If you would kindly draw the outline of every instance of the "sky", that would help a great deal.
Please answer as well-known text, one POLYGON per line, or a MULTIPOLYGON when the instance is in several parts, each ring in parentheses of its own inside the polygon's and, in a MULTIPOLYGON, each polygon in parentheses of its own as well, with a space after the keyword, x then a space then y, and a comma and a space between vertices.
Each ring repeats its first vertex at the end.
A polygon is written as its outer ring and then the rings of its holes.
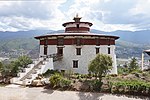
POLYGON ((78 13, 79 16, 82 17, 81 21, 86 21, 93 23, 92 29, 95 29, 108 32, 119 30, 131 31, 148 30, 150 29, 150 0, 0 0, 0 31, 18 31, 39 30, 60 30, 65 28, 61 25, 66 22, 72 21, 73 17, 78 13))

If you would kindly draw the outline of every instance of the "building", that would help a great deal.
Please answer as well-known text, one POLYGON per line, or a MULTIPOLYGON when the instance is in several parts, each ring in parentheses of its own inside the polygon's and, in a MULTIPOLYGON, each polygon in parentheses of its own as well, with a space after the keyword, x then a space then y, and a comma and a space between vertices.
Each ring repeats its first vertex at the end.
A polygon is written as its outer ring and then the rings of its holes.
POLYGON ((40 74, 41 74, 45 73, 48 69, 57 70, 63 71, 70 70, 76 73, 88 74, 88 65, 92 59, 93 60, 96 56, 96 54, 100 53, 107 54, 111 56, 113 61, 113 67, 111 71, 112 74, 117 74, 116 58, 115 49, 115 40, 119 38, 120 37, 102 34, 98 34, 90 33, 90 28, 93 24, 89 22, 80 22, 81 18, 77 16, 73 18, 74 22, 69 22, 62 24, 65 28, 65 33, 60 33, 50 34, 34 37, 40 41, 40 48, 39 59, 35 60, 32 64, 30 64, 23 69, 18 73, 18 76, 11 79, 11 83, 19 84, 24 85, 30 85, 35 78, 40 74))
POLYGON ((146 50, 145 49, 142 53, 141 64, 141 70, 150 70, 150 60, 144 60, 144 57, 145 53, 150 56, 150 49, 146 50))
POLYGON ((61 70, 59 71, 71 70, 76 73, 80 73, 84 74, 88 73, 88 65, 92 59, 93 60, 96 56, 96 54, 100 53, 107 54, 111 56, 113 61, 113 68, 111 71, 112 74, 117 74, 116 56, 115 51, 115 40, 119 38, 119 37, 110 35, 100 34, 90 33, 90 28, 93 24, 89 22, 81 22, 81 17, 77 17, 79 16, 77 14, 76 17, 73 18, 74 22, 67 22, 63 24, 62 24, 65 28, 65 33, 63 33, 47 34, 45 35, 34 37, 40 41, 40 52, 39 56, 42 57, 49 58, 61 58, 56 60, 54 59, 53 60, 53 66, 54 70, 61 70))

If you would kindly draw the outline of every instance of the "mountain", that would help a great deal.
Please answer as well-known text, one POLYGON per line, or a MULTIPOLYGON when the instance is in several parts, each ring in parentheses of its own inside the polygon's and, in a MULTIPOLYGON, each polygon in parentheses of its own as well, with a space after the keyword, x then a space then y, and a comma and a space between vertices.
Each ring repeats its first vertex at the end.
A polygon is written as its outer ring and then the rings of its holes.
POLYGON ((91 32, 96 33, 108 34, 117 36, 121 37, 118 39, 121 40, 135 43, 142 44, 150 44, 150 38, 149 40, 150 34, 150 30, 145 30, 137 31, 131 32, 133 31, 121 31, 121 30, 110 32, 105 32, 93 29, 92 28, 91 32))
POLYGON ((47 33, 54 31, 52 30, 32 30, 28 31, 24 31, 12 32, 7 31, 5 32, 0 31, 0 40, 14 39, 19 38, 29 38, 33 37, 47 33))
MULTIPOLYGON (((150 38, 149 40, 150 34, 150 30, 144 30, 132 32, 133 31, 124 31, 118 30, 120 31, 106 32, 102 31, 93 29, 91 29, 91 33, 104 34, 108 34, 117 36, 121 37, 118 39, 121 40, 135 43, 142 44, 150 44, 150 38)), ((0 40, 14 39, 19 38, 32 38, 36 36, 41 35, 48 33, 61 33, 65 31, 63 30, 54 31, 52 30, 29 30, 31 31, 26 31, 10 32, 1 32, 0 30, 0 40)))
MULTIPOLYGON (((104 34, 113 35, 121 37, 119 38, 119 42, 120 40, 125 41, 131 42, 137 44, 135 43, 140 44, 146 44, 144 45, 149 44, 150 44, 150 38, 149 40, 150 34, 150 30, 146 30, 136 31, 132 32, 134 31, 124 31, 120 30, 111 32, 106 32, 94 29, 91 29, 90 33, 91 31, 91 33, 104 34)), ((57 31, 53 31, 53 33, 57 32, 55 33, 61 33, 65 31, 63 30, 59 30, 57 31)))
MULTIPOLYGON (((23 53, 30 55, 34 58, 37 58, 38 56, 39 45, 39 41, 33 38, 36 36, 37 36, 49 33, 61 33, 65 31, 63 30, 54 31, 52 30, 30 30, 32 31, 28 31, 10 32, 0 32, 0 56, 2 57, 6 56, 9 57, 17 57, 23 53)), ((120 31, 108 32, 104 32, 99 30, 91 29, 91 33, 104 34, 106 34, 118 36, 120 37, 116 42, 116 51, 117 57, 122 58, 126 58, 134 56, 137 57, 141 57, 141 55, 142 51, 150 48, 150 38, 149 40, 150 34, 150 30, 140 31, 130 32, 132 31, 120 31)))

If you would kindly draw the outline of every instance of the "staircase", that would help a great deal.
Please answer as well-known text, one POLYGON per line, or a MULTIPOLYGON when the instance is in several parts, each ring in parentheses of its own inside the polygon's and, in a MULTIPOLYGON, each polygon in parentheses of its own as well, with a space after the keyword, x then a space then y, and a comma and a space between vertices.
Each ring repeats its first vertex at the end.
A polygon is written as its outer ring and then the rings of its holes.
POLYGON ((57 61, 62 59, 62 55, 54 54, 50 54, 52 55, 43 56, 40 58, 38 58, 40 59, 36 61, 35 60, 33 64, 29 64, 27 68, 24 69, 24 72, 22 72, 18 73, 18 77, 15 77, 11 79, 11 83, 23 85, 30 85, 33 80, 39 75, 37 74, 41 74, 45 73, 48 69, 54 69, 53 66, 53 62, 57 61))
POLYGON ((35 73, 36 75, 36 69, 39 68, 40 70, 40 65, 41 65, 43 61, 39 61, 27 74, 23 77, 20 79, 22 81, 26 79, 26 78, 30 78, 30 75, 35 73))

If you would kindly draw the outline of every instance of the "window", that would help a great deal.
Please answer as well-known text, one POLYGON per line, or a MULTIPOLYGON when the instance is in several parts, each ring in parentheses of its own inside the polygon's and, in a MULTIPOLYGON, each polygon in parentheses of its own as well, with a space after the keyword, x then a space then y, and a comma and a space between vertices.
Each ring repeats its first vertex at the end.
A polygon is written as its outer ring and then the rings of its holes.
POLYGON ((108 54, 110 54, 110 47, 108 47, 108 54))
POLYGON ((73 60, 73 68, 78 68, 78 60, 73 60))
POLYGON ((97 46, 100 45, 99 40, 99 38, 96 38, 96 44, 97 46))
POLYGON ((62 47, 58 47, 57 50, 57 54, 59 55, 63 55, 63 48, 62 47))
POLYGON ((44 46, 44 55, 47 55, 47 46, 44 46))
POLYGON ((76 45, 79 46, 81 45, 81 40, 82 39, 78 38, 76 40, 76 45))
POLYGON ((58 38, 57 41, 57 45, 64 45, 64 39, 62 38, 58 38))
POLYGON ((79 24, 75 24, 77 25, 77 28, 79 28, 79 24))
POLYGON ((99 48, 96 48, 96 54, 100 53, 99 52, 99 48))
POLYGON ((76 48, 76 55, 81 55, 81 48, 76 48))
POLYGON ((49 40, 45 39, 45 45, 48 45, 48 41, 49 40))

